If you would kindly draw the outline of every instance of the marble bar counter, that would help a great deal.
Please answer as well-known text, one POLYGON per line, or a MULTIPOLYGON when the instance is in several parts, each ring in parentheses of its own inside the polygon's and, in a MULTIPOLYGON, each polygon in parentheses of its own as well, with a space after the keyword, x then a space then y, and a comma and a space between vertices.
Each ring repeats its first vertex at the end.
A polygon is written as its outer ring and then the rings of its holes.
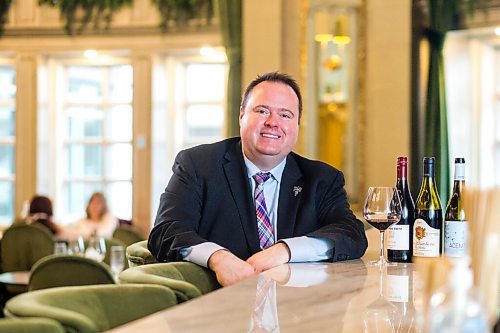
POLYGON ((334 263, 300 263, 283 265, 238 283, 130 323, 115 329, 110 332, 282 332, 409 332, 416 331, 417 319, 414 303, 414 283, 416 279, 413 264, 398 264, 397 266, 381 269, 367 265, 368 260, 363 259, 334 263))

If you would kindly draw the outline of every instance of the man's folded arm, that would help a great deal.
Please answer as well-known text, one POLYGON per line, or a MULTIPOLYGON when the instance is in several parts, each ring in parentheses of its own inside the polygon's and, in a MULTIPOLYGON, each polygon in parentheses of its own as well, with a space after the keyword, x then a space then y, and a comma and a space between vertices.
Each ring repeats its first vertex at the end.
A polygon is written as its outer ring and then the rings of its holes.
POLYGON ((345 183, 342 172, 338 171, 333 179, 332 183, 323 196, 319 199, 318 208, 318 216, 323 226, 317 230, 306 235, 310 237, 328 239, 333 247, 333 257, 329 258, 335 261, 359 258, 365 253, 367 246, 367 241, 363 223, 357 219, 350 208, 347 197, 347 194, 344 187, 345 183))
POLYGON ((180 254, 184 261, 188 261, 199 265, 208 268, 208 261, 211 256, 215 252, 219 250, 225 250, 225 248, 215 243, 211 242, 206 242, 193 246, 180 249, 180 254))
POLYGON ((148 243, 148 248, 159 262, 170 261, 181 261, 182 257, 179 251, 184 248, 206 242, 206 240, 199 236, 196 231, 201 217, 201 186, 197 183, 196 174, 191 159, 186 151, 181 151, 177 156, 174 164, 172 168, 173 174, 164 192, 160 198, 160 202, 154 226, 149 236, 148 243))

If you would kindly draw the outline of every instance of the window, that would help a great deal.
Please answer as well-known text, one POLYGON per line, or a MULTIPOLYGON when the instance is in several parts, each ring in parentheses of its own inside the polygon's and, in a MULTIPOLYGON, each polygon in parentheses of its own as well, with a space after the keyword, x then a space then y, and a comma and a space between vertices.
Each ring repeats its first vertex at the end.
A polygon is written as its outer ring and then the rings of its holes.
POLYGON ((184 68, 185 74, 185 84, 179 96, 185 103, 185 111, 179 110, 183 114, 184 126, 184 134, 182 138, 182 147, 190 147, 198 144, 217 141, 222 138, 224 111, 225 65, 221 64, 195 63, 187 63, 184 68))
POLYGON ((218 141, 224 137, 225 108, 227 69, 225 56, 222 50, 215 49, 211 56, 203 56, 191 54, 169 54, 156 64, 153 74, 154 89, 153 96, 154 103, 152 132, 153 144, 152 150, 153 160, 152 217, 155 218, 160 196, 169 180, 175 156, 180 150, 202 144, 218 141))
POLYGON ((16 93, 15 70, 13 66, 5 63, 0 63, 0 226, 6 226, 12 224, 14 217, 14 184, 15 178, 14 165, 15 125, 15 115, 16 107, 15 103, 16 93))
POLYGON ((448 110, 450 146, 450 166, 455 157, 465 157, 467 184, 473 187, 484 188, 500 186, 500 51, 493 28, 449 33, 445 47, 446 83, 448 110))
POLYGON ((54 60, 48 75, 55 79, 56 95, 51 99, 49 98, 51 118, 48 122, 56 129, 50 140, 55 161, 48 169, 55 173, 47 185, 49 194, 55 192, 55 210, 56 220, 61 223, 71 223, 84 216, 87 202, 92 193, 96 191, 104 192, 111 212, 119 218, 132 219, 132 96, 133 73, 131 64, 118 61, 103 65, 64 60, 54 60))

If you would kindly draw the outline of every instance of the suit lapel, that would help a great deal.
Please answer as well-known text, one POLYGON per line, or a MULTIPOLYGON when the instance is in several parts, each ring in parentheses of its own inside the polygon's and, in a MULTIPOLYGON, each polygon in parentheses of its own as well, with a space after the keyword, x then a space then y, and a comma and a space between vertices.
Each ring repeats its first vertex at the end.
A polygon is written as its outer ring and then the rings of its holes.
POLYGON ((302 179, 302 174, 292 154, 289 154, 287 158, 287 162, 283 173, 280 188, 278 207, 278 225, 277 229, 278 233, 278 239, 288 238, 293 237, 293 233, 296 221, 298 209, 304 188, 304 184, 302 179))
POLYGON ((247 244, 252 253, 256 253, 260 250, 257 230, 256 225, 256 218, 254 206, 250 188, 248 182, 246 168, 244 162, 240 143, 239 142, 232 145, 228 150, 225 156, 226 162, 223 167, 232 195, 237 207, 244 232, 247 240, 247 244))

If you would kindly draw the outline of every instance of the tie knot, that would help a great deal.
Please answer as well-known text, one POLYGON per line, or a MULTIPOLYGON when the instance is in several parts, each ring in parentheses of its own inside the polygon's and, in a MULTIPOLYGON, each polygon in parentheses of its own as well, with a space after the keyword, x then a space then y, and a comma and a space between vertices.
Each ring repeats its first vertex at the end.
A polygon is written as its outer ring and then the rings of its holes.
POLYGON ((256 174, 253 177, 257 184, 258 185, 260 185, 267 181, 271 176, 271 174, 270 172, 266 172, 264 173, 260 172, 256 174))

